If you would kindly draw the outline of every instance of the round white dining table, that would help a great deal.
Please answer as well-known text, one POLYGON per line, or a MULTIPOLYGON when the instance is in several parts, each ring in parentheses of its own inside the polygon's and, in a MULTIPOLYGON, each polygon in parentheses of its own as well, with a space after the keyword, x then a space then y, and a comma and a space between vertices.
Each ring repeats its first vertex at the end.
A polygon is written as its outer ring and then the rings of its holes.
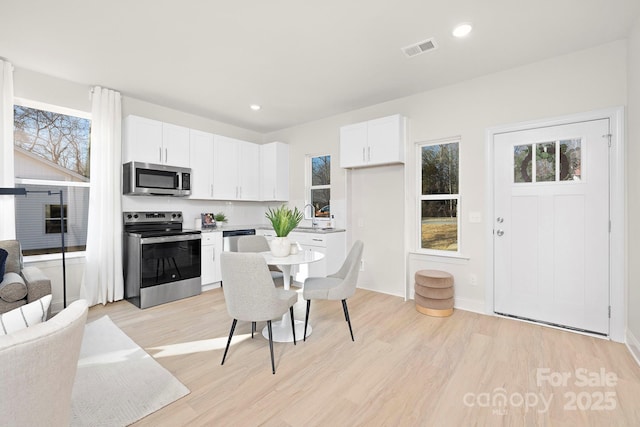
MULTIPOLYGON (((306 264, 320 261, 325 255, 320 252, 311 250, 303 250, 295 254, 291 254, 285 257, 279 257, 273 256, 271 252, 261 252, 265 259, 268 265, 276 265, 283 273, 284 285, 284 289, 289 290, 291 282, 291 268, 295 265, 306 264)), ((273 341, 280 342, 293 342, 293 336, 291 328, 291 323, 289 310, 283 316, 281 320, 272 322, 272 333, 273 341)), ((299 320, 295 320, 296 339, 302 339, 304 332, 304 322, 299 320)), ((268 329, 266 325, 262 332, 263 336, 268 339, 268 329)), ((307 336, 311 333, 312 329, 310 324, 307 327, 307 336)))

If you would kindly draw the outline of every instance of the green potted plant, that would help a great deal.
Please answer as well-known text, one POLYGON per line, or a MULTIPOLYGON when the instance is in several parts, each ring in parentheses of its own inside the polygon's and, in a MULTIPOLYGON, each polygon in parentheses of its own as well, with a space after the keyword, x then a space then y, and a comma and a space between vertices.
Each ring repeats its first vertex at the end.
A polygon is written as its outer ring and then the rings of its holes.
POLYGON ((269 208, 265 215, 269 220, 273 227, 277 237, 270 242, 271 251, 274 256, 279 256, 283 257, 289 255, 291 244, 287 236, 295 228, 296 228, 303 218, 303 213, 295 207, 293 211, 285 205, 283 205, 275 209, 269 208))
POLYGON ((228 220, 228 219, 224 213, 223 212, 219 212, 214 214, 214 219, 217 225, 217 226, 223 227, 228 220))

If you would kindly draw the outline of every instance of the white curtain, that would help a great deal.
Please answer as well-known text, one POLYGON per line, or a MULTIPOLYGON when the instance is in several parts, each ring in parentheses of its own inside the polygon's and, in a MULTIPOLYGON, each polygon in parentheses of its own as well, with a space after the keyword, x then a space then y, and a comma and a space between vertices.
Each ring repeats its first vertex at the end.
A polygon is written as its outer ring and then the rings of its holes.
MULTIPOLYGON (((14 153, 13 130, 13 68, 12 64, 0 58, 0 174, 0 187, 14 187, 14 153)), ((11 195, 0 195, 0 240, 15 239, 15 196, 11 195)))
POLYGON ((122 263, 121 178, 121 94, 115 91, 95 86, 92 97, 92 114, 90 168, 91 173, 86 256, 86 266, 81 288, 81 297, 87 300, 92 305, 121 300, 124 294, 124 287, 122 263))

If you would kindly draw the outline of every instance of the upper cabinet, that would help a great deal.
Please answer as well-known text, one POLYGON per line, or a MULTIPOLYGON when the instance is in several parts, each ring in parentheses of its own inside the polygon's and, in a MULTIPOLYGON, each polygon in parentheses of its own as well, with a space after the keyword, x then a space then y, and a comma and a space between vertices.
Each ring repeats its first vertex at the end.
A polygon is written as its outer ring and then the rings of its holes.
POLYGON ((225 200, 259 200, 260 194, 259 177, 260 165, 260 156, 259 145, 227 137, 215 135, 214 140, 213 167, 213 198, 225 200))
POLYGON ((399 163, 404 163, 405 133, 405 118, 400 115, 395 115, 340 127, 340 167, 345 168, 352 168, 399 163))
POLYGON ((136 161, 157 164, 163 164, 182 167, 189 167, 189 129, 187 128, 142 117, 130 115, 125 118, 124 126, 125 130, 125 142, 123 146, 123 162, 136 161))
POLYGON ((260 145, 260 199, 264 201, 287 201, 289 198, 289 149, 288 145, 280 142, 273 142, 264 145, 260 145))
POLYGON ((190 132, 190 166, 192 170, 191 183, 191 199, 213 199, 213 170, 214 148, 214 134, 191 129, 190 132))

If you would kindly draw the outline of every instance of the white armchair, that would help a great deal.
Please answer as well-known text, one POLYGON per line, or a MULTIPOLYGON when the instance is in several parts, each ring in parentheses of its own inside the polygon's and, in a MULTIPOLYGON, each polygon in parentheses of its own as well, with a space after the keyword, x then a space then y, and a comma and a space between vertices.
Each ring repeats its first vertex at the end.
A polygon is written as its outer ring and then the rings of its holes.
POLYGON ((49 320, 7 335, 0 336, 0 426, 65 426, 70 424, 72 392, 88 309, 86 301, 78 300, 49 320))

